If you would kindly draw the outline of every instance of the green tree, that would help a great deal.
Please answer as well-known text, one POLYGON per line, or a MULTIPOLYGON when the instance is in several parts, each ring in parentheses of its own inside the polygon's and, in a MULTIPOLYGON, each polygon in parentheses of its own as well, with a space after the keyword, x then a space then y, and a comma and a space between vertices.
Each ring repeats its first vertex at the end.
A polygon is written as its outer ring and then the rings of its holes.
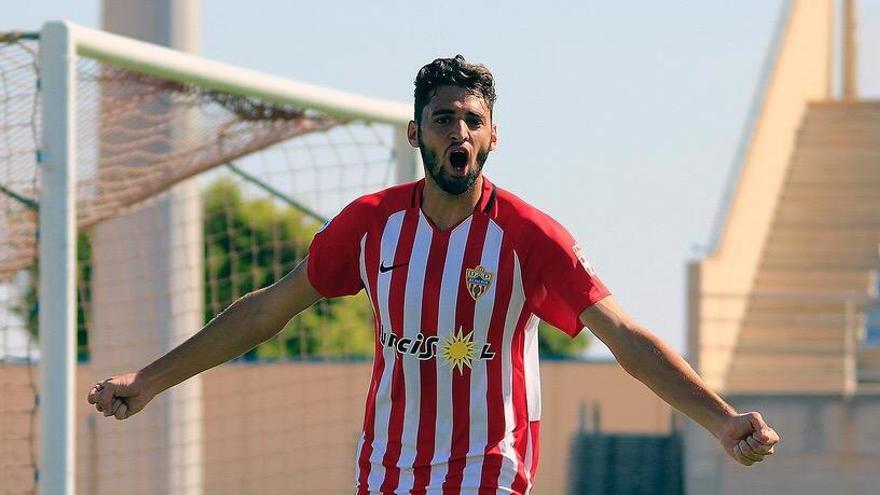
POLYGON ((581 355, 585 350, 589 348, 590 342, 587 330, 581 332, 577 337, 573 339, 569 336, 557 328, 543 321, 539 322, 539 351, 542 358, 555 359, 562 359, 575 357, 581 355))
MULTIPOLYGON (((319 227, 318 222, 291 207, 280 207, 268 199, 245 199, 238 184, 228 179, 220 179, 209 185, 203 194, 203 208, 205 263, 205 318, 206 322, 242 295, 273 283, 289 271, 306 255, 310 241, 319 227)), ((362 358, 371 356, 374 348, 373 311, 363 290, 356 296, 323 300, 306 310, 286 325, 277 337, 246 353, 244 359, 279 359, 295 357, 347 357, 362 358)), ((90 304, 91 260, 92 252, 88 231, 78 233, 77 332, 77 353, 81 361, 89 358, 87 323, 90 304)), ((565 358, 579 355, 590 345, 586 331, 574 339, 542 321, 539 327, 539 348, 543 358, 565 358)), ((29 287, 13 310, 26 322, 29 331, 36 339, 38 330, 37 317, 36 261, 28 273, 29 287)))
MULTIPOLYGON (((304 257, 318 224, 294 208, 278 208, 268 200, 244 200, 236 183, 222 180, 212 184, 204 194, 206 254, 206 319, 211 317, 242 294, 272 283, 290 270, 296 261, 304 257)), ((264 344, 247 354, 246 358, 274 358, 294 356, 369 357, 373 352, 374 339, 372 325, 373 317, 371 305, 363 291, 355 296, 321 301, 288 324, 278 338, 264 344)), ((574 339, 542 321, 539 327, 539 346, 542 357, 559 359, 579 356, 590 344, 586 331, 574 339)))
MULTIPOLYGON (((91 260, 91 244, 88 232, 80 231, 77 236, 77 283, 76 287, 77 299, 77 336, 76 340, 77 352, 77 360, 82 361, 87 361, 89 357, 87 322, 90 297, 91 260)), ((39 260, 36 256, 32 264, 23 276, 26 277, 26 288, 18 301, 11 309, 12 313, 17 315, 23 321, 28 332, 33 339, 37 340, 39 331, 39 319, 38 288, 37 284, 39 260)))
MULTIPOLYGON (((279 206, 267 199, 245 199, 238 185, 231 181, 221 179, 210 185, 203 195, 205 248, 205 317, 206 321, 243 294, 273 283, 294 267, 307 253, 310 242, 320 224, 294 208, 279 206)), ((292 357, 366 357, 372 354, 374 346, 372 308, 363 292, 355 296, 321 301, 289 322, 276 338, 247 353, 245 359, 270 359, 292 357)))

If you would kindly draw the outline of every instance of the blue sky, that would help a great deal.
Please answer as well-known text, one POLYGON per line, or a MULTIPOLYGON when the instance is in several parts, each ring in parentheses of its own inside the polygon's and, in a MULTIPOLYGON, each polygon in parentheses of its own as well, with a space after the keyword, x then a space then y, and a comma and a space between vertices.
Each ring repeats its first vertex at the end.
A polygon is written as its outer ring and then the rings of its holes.
MULTIPOLYGON (((499 147, 486 164, 486 175, 554 216, 581 241, 594 266, 628 312, 682 353, 685 346, 685 263, 705 248, 782 0, 696 1, 560 1, 548 6, 532 1, 470 2, 352 1, 302 2, 202 0, 201 55, 282 76, 382 98, 410 101, 414 75, 420 66, 434 58, 458 53, 488 66, 495 73, 498 95, 495 117, 499 130, 499 147)), ((100 27, 99 1, 34 0, 25 8, 5 10, 0 28, 37 30, 44 20, 66 18, 90 27, 100 27)), ((880 0, 861 0, 860 38, 862 95, 880 97, 880 0)), ((603 358, 610 354, 598 345, 590 355, 603 358)))

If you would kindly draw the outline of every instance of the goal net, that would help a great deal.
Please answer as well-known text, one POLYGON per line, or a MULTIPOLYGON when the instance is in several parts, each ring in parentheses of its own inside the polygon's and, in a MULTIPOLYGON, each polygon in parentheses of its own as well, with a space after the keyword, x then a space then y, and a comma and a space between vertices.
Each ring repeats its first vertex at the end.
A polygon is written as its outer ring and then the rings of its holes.
POLYGON ((65 23, 51 23, 38 35, 4 35, 0 43, 0 414, 0 492, 26 494, 71 482, 80 493, 347 493, 353 486, 353 461, 374 344, 371 307, 363 295, 321 302, 288 323, 276 337, 238 358, 162 394, 141 413, 123 422, 101 417, 84 400, 89 386, 103 377, 139 369, 185 339, 237 298, 280 278, 304 257, 311 238, 322 224, 356 196, 417 177, 420 164, 404 138, 411 107, 402 103, 383 102, 275 78, 65 23), (65 177, 70 178, 69 197, 59 193, 65 177), (64 49, 75 56, 64 74, 64 49), (73 207, 65 218, 65 200, 73 207))

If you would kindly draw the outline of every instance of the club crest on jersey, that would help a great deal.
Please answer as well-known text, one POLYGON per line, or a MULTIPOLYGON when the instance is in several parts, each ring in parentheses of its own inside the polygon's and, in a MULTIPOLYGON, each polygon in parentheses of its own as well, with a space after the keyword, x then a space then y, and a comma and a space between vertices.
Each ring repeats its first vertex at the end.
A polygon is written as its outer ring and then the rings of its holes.
POLYGON ((482 265, 479 265, 474 268, 468 268, 465 272, 465 280, 468 292, 475 301, 477 300, 489 291, 494 278, 494 274, 486 270, 482 265))

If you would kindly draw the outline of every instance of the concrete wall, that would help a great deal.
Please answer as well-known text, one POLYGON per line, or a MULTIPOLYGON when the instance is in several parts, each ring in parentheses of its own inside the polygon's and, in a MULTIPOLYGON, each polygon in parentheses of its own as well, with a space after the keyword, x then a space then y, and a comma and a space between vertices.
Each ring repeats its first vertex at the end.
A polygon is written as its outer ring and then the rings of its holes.
MULTIPOLYGON (((355 443, 362 424, 364 401, 370 373, 370 363, 344 364, 285 363, 256 365, 224 365, 204 374, 204 494, 349 494, 353 485, 355 443)), ((671 409, 614 363, 543 362, 542 383, 544 402, 541 441, 541 463, 535 490, 548 495, 566 493, 571 442, 580 425, 582 408, 599 407, 604 432, 664 434, 670 430, 671 409)), ((132 459, 145 454, 163 457, 165 453, 149 443, 130 443, 132 431, 143 433, 158 427, 150 416, 136 416, 123 422, 101 417, 92 411, 85 400, 87 389, 98 378, 87 365, 78 369, 77 440, 77 493, 92 494, 96 486, 116 486, 121 494, 149 493, 150 487, 131 482, 142 477, 130 475, 146 468, 135 463, 126 463, 128 451, 132 459), (114 455, 122 455, 116 466, 128 465, 128 471, 99 472, 100 445, 106 440, 124 448, 114 450, 114 455), (101 442, 97 441, 95 424, 104 423, 101 442)), ((0 493, 26 493, 34 480, 30 460, 38 433, 32 430, 29 413, 34 399, 27 367, 0 365, 0 493)))
POLYGON ((759 410, 779 433, 782 440, 775 454, 768 460, 748 468, 735 463, 719 450, 714 438, 692 423, 687 424, 685 457, 686 475, 685 485, 687 495, 738 495, 743 493, 785 495, 877 495, 880 484, 880 390, 848 397, 836 396, 737 396, 727 398, 741 411, 759 410))
POLYGON ((758 88, 759 99, 750 131, 744 138, 742 157, 723 227, 714 253, 692 269, 691 282, 699 293, 699 299, 691 302, 691 309, 699 315, 710 314, 711 318, 691 319, 699 323, 689 349, 693 363, 714 388, 723 389, 746 304, 742 297, 752 291, 752 286, 794 146, 796 134, 808 101, 825 99, 829 96, 830 80, 832 0, 794 0, 783 25, 776 51, 772 53, 764 84, 758 88))

